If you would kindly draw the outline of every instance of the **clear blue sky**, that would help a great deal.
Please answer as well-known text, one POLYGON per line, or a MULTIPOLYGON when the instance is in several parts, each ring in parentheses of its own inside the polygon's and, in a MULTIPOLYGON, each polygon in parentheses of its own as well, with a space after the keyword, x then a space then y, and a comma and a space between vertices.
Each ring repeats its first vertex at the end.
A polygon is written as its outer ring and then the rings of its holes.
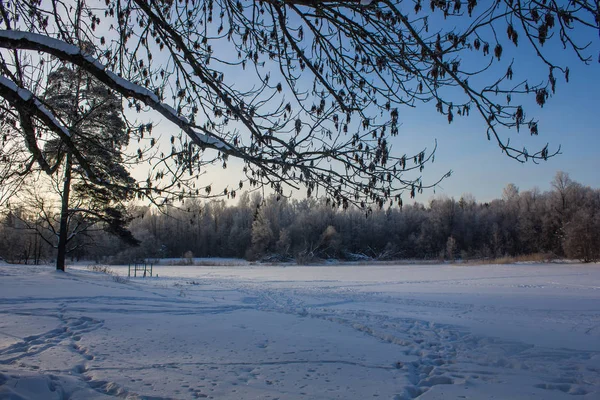
MULTIPOLYGON (((588 66, 570 62, 571 75, 569 84, 565 83, 563 76, 557 76, 557 93, 541 108, 534 104, 527 107, 529 116, 539 119, 540 135, 531 137, 527 129, 506 131, 513 145, 519 148, 525 145, 530 152, 541 149, 548 142, 551 150, 561 147, 561 154, 537 165, 532 162, 520 163, 502 153, 495 141, 487 141, 486 128, 480 116, 473 113, 467 118, 458 117, 449 125, 446 118, 435 111, 435 104, 422 104, 415 108, 400 108, 402 126, 399 136, 392 139, 392 151, 399 155, 406 153, 411 154, 425 148, 432 148, 437 138, 438 146, 434 163, 427 165, 423 172, 424 183, 433 182, 449 170, 454 173, 435 190, 435 195, 444 195, 458 199, 463 193, 472 193, 478 201, 488 201, 501 197, 502 189, 509 183, 515 183, 522 191, 538 186, 542 191, 550 189, 550 182, 558 170, 568 172, 574 180, 588 186, 600 189, 600 66, 596 60, 588 66)), ((240 178, 235 176, 239 170, 233 161, 228 169, 214 168, 207 178, 217 183, 230 182, 234 185, 240 178)), ((432 189, 417 196, 416 201, 426 203, 434 194, 432 189)))
MULTIPOLYGON (((539 150, 548 142, 551 151, 561 146, 561 154, 537 165, 531 162, 522 164, 508 157, 501 152, 495 141, 487 141, 485 125, 481 118, 473 113, 467 118, 456 117, 452 124, 448 124, 446 117, 436 113, 434 104, 426 104, 413 109, 403 109, 400 114, 403 125, 399 136, 394 142, 394 149, 399 150, 407 147, 415 151, 420 147, 431 147, 435 139, 439 142, 435 163, 426 167, 423 173, 424 182, 431 182, 450 169, 454 172, 435 193, 458 198, 464 193, 471 193, 480 201, 488 201, 501 196, 503 188, 509 183, 514 183, 523 191, 537 186, 542 190, 548 190, 552 179, 558 170, 568 172, 574 180, 591 187, 600 188, 600 64, 597 59, 600 40, 596 37, 590 37, 594 41, 588 52, 593 58, 590 65, 583 65, 571 52, 555 47, 548 48, 551 57, 570 67, 570 81, 566 83, 563 74, 555 73, 557 80, 557 90, 542 109, 533 102, 524 103, 527 116, 539 120, 540 135, 531 137, 527 128, 518 133, 514 130, 504 132, 511 140, 511 144, 518 148, 525 146, 531 152, 539 150)), ((514 58, 515 82, 520 82, 519 78, 539 76, 539 81, 547 79, 548 70, 524 45, 517 48, 506 46, 501 64, 506 68, 507 62, 514 58)), ((434 192, 424 192, 416 201, 426 202, 434 192)))
MULTIPOLYGON (((559 169, 568 173, 574 181, 600 189, 600 64, 598 60, 600 40, 594 30, 587 30, 588 40, 592 41, 590 48, 585 52, 592 57, 591 65, 583 65, 571 50, 563 50, 557 43, 547 42, 544 49, 552 60, 570 68, 570 82, 566 83, 563 75, 559 72, 554 73, 557 79, 557 91, 542 109, 534 103, 534 94, 524 103, 527 116, 539 120, 539 136, 530 137, 528 129, 504 131, 514 147, 520 148, 524 146, 531 152, 539 151, 547 142, 551 151, 561 146, 561 154, 537 165, 531 162, 522 164, 508 157, 501 152, 495 141, 487 141, 486 128, 480 116, 472 112, 469 118, 456 116, 453 124, 448 124, 446 117, 435 112, 435 103, 421 104, 415 108, 401 107, 399 111, 402 124, 399 136, 391 140, 392 152, 397 155, 416 153, 426 147, 431 148, 437 138, 438 148, 434 164, 428 164, 423 172, 423 180, 425 184, 436 181, 449 170, 453 171, 452 176, 444 181, 436 190, 435 194, 458 198, 464 193, 472 193, 478 201, 488 201, 501 196, 503 188, 509 183, 514 183, 523 191, 537 186, 542 190, 550 189, 549 183, 559 169)), ((514 84, 528 77, 533 85, 548 78, 548 69, 533 53, 532 49, 523 38, 519 47, 515 47, 504 37, 500 39, 504 47, 502 60, 490 69, 496 74, 484 74, 477 80, 495 81, 505 71, 510 61, 514 60, 514 84)), ((218 166, 209 170, 203 183, 214 183, 216 192, 220 192, 227 185, 236 186, 241 176, 241 164, 230 159, 228 170, 224 170, 218 166)), ((475 65, 482 59, 466 55, 462 62, 469 69, 476 69, 475 65)), ((418 196, 416 201, 427 202, 434 194, 432 189, 418 196)), ((247 77, 247 72, 237 71, 242 79, 235 84, 242 84, 247 77)), ((513 103, 521 104, 523 100, 515 97, 513 103)), ((164 125, 160 131, 170 131, 164 125)))

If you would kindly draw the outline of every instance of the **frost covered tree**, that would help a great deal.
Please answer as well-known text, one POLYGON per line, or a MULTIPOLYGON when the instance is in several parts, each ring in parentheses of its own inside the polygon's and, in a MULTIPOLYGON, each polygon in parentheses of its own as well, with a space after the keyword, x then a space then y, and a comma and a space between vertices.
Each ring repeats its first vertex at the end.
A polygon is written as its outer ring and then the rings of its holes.
POLYGON ((348 0, 344 1, 283 0, 242 1, 234 0, 59 0, 13 1, 0 2, 0 71, 1 122, 7 127, 2 139, 2 184, 14 183, 37 168, 52 175, 52 162, 44 151, 45 143, 58 142, 68 151, 90 183, 112 190, 129 190, 158 202, 197 196, 234 195, 243 187, 269 187, 280 196, 288 187, 323 196, 333 208, 353 203, 363 207, 393 203, 436 183, 424 184, 420 174, 436 149, 409 154, 391 148, 392 137, 398 135, 402 111, 427 102, 449 121, 475 114, 484 121, 486 137, 496 142, 504 153, 520 161, 547 159, 558 151, 545 146, 532 152, 510 142, 510 130, 526 130, 535 136, 542 131, 527 106, 533 101, 542 107, 562 81, 569 81, 568 62, 590 62, 595 56, 587 43, 598 38, 600 15, 598 1, 455 1, 348 0), (44 98, 52 71, 65 64, 85 72, 122 97, 131 110, 129 130, 129 158, 149 166, 147 177, 135 183, 107 182, 76 139, 68 123, 48 106, 44 98), (229 166, 231 158, 240 159, 243 176, 238 185, 220 190, 198 180, 207 165, 229 166), (527 75, 505 55, 516 45, 543 62, 542 70, 527 75), (156 138, 152 123, 134 121, 136 111, 153 110, 151 119, 170 121, 173 132, 170 140, 156 138))
POLYGON ((2 239, 0 242, 0 258, 9 262, 28 264, 31 260, 32 264, 39 264, 41 260, 48 255, 48 249, 43 240, 36 234, 35 230, 30 229, 31 225, 35 227, 41 225, 41 218, 31 215, 27 216, 26 211, 22 206, 9 211, 0 218, 0 236, 2 239))
MULTIPOLYGON (((85 247, 80 253, 86 257, 121 263, 142 257, 180 257, 189 249, 198 257, 240 257, 278 259, 295 258, 299 261, 331 257, 350 260, 407 258, 436 259, 445 256, 466 260, 510 256, 527 256, 539 260, 565 256, 571 259, 592 260, 600 258, 600 189, 593 189, 570 180, 566 204, 572 204, 564 218, 564 229, 560 229, 556 210, 561 201, 557 188, 542 192, 538 189, 522 190, 510 201, 499 199, 488 202, 477 202, 472 195, 464 195, 458 200, 438 196, 427 205, 416 203, 392 208, 374 209, 366 219, 363 210, 353 207, 346 210, 332 209, 324 199, 278 199, 275 193, 264 199, 257 193, 241 193, 236 206, 220 199, 187 201, 184 207, 168 205, 159 209, 153 206, 129 206, 130 213, 136 217, 127 227, 144 243, 138 248, 125 248, 123 244, 101 231, 94 232, 94 243, 102 248, 85 247)), ((0 237, 8 238, 0 244, 0 258, 19 260, 26 249, 13 244, 25 219, 32 226, 39 218, 25 209, 19 215, 16 210, 12 215, 5 214, 5 224, 0 224, 0 237)))
POLYGON ((564 231, 564 236, 563 247, 566 256, 572 259, 578 259, 584 262, 595 262, 600 260, 600 202, 598 202, 598 195, 596 192, 596 205, 580 209, 575 212, 572 218, 566 225, 564 231))
POLYGON ((454 262, 456 257, 455 255, 456 253, 457 245, 456 241, 453 236, 449 236, 447 241, 446 244, 446 255, 447 259, 454 262))

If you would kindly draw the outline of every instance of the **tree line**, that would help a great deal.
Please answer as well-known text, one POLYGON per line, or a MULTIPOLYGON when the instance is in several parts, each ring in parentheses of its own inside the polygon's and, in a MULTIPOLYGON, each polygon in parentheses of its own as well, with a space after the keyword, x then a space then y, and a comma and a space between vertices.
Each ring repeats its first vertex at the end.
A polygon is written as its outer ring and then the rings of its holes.
MULTIPOLYGON (((487 202, 477 202, 472 195, 464 195, 459 199, 436 196, 426 204, 416 203, 399 207, 381 208, 366 213, 356 206, 345 210, 334 208, 324 200, 310 198, 301 200, 284 198, 273 194, 264 198, 258 193, 242 193, 234 206, 222 200, 205 201, 189 200, 179 207, 171 206, 161 209, 150 206, 131 206, 129 211, 134 218, 127 227, 141 245, 129 246, 102 230, 89 230, 75 239, 79 243, 70 256, 105 262, 124 263, 143 258, 240 257, 252 260, 288 261, 308 262, 330 258, 350 260, 371 259, 387 260, 400 259, 488 259, 541 253, 548 257, 576 259, 587 262, 600 260, 600 191, 575 182, 565 172, 557 172, 549 191, 543 192, 536 188, 521 191, 513 183, 504 187, 502 198, 487 202)), ((5 215, 0 233, 5 239, 0 245, 0 257, 12 262, 30 262, 54 256, 52 251, 31 227, 44 221, 12 211, 5 215)))
MULTIPOLYGON (((401 202, 437 185, 451 174, 422 178, 424 168, 434 160, 437 145, 406 153, 398 152, 404 111, 427 105, 449 123, 474 115, 489 141, 496 143, 504 154, 520 162, 540 162, 560 153, 560 146, 540 143, 527 150, 515 134, 523 130, 537 136, 545 131, 535 115, 571 77, 581 78, 568 67, 594 61, 600 22, 598 1, 431 1, 363 0, 341 1, 277 0, 246 1, 230 0, 167 0, 41 0, 0 2, 0 203, 13 202, 27 183, 41 174, 63 185, 56 189, 62 198, 60 217, 48 212, 41 223, 30 223, 27 209, 9 216, 37 232, 34 255, 46 246, 57 247, 56 268, 63 271, 65 254, 83 251, 69 227, 76 226, 80 233, 100 227, 133 242, 122 205, 134 198, 161 205, 201 198, 235 197, 243 191, 266 189, 281 197, 290 188, 322 196, 333 208, 366 210, 401 202), (226 167, 240 164, 239 181, 219 188, 201 180, 208 167, 226 167), (154 129, 161 120, 168 125, 162 133, 154 129)), ((308 255, 336 246, 299 244, 279 227, 257 239, 253 212, 250 257, 274 251, 273 240, 293 254, 304 245, 308 255)), ((322 238, 336 237, 332 224, 322 238)), ((176 219, 180 216, 172 207, 165 212, 176 219)), ((198 214, 207 206, 197 204, 198 214)))

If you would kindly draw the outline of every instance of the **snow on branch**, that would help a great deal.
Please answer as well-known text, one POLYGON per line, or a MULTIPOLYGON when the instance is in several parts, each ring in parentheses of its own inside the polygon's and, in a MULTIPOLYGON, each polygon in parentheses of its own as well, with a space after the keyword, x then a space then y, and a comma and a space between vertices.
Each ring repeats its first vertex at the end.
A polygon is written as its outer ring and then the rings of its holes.
POLYGON ((30 102, 38 111, 38 116, 42 115, 42 119, 49 121, 49 125, 54 127, 59 130, 61 134, 67 137, 71 137, 70 131, 60 123, 50 111, 37 99, 33 93, 26 89, 18 87, 15 83, 1 75, 0 78, 0 95, 13 104, 15 100, 20 99, 24 102, 30 102))
MULTIPOLYGON (((0 47, 12 49, 23 49, 39 51, 50 54, 62 60, 78 66, 112 89, 126 97, 141 101, 178 126, 199 146, 211 148, 232 154, 236 152, 234 147, 202 130, 205 130, 193 125, 184 117, 178 115, 172 107, 160 101, 159 97, 151 91, 141 86, 127 80, 107 70, 105 66, 91 56, 83 53, 80 48, 60 40, 36 33, 8 30, 0 30, 0 47)), ((10 89, 8 85, 12 83, 12 91, 26 101, 28 95, 33 96, 29 91, 19 88, 11 81, 2 77, 3 86, 10 89)), ((38 102, 38 107, 43 105, 38 102)))
MULTIPOLYGON (((0 76, 0 96, 6 100, 17 109, 20 115, 28 121, 33 115, 40 120, 49 129, 58 134, 61 139, 69 148, 89 177, 92 180, 100 184, 104 184, 95 175, 89 163, 72 142, 71 133, 55 116, 51 111, 47 109, 37 97, 33 93, 26 89, 18 87, 15 83, 3 76, 0 76)), ((52 169, 46 163, 43 159, 40 160, 41 155, 37 154, 38 160, 46 172, 50 173, 52 169)), ((35 133, 32 126, 29 133, 27 129, 24 133, 30 140, 35 142, 35 133)), ((33 152, 40 153, 37 149, 33 152)))

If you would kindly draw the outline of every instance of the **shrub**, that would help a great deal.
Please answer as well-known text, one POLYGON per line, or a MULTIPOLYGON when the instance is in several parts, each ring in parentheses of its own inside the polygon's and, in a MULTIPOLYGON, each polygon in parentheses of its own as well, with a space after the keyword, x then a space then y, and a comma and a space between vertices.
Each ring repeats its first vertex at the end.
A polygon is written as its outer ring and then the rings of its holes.
POLYGON ((111 276, 112 280, 117 283, 122 283, 120 284, 128 283, 128 278, 124 277, 121 276, 105 265, 90 265, 87 269, 96 272, 98 272, 111 276))

